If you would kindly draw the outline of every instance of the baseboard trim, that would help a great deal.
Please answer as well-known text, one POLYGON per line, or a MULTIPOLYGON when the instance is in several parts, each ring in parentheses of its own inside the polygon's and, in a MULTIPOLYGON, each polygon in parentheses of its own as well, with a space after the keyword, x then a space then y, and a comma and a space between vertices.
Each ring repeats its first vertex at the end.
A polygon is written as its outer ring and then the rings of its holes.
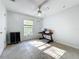
POLYGON ((62 41, 60 41, 56 40, 55 42, 66 45, 74 48, 79 49, 79 47, 70 43, 62 41))

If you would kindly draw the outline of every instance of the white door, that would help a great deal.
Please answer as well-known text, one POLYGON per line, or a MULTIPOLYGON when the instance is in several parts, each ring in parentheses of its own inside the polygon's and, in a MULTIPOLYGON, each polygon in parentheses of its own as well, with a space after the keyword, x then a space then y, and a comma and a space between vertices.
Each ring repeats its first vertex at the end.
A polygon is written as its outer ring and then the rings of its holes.
POLYGON ((5 16, 6 12, 6 11, 4 7, 1 2, 1 0, 0 1, 0 56, 5 46, 6 42, 6 14, 5 16))

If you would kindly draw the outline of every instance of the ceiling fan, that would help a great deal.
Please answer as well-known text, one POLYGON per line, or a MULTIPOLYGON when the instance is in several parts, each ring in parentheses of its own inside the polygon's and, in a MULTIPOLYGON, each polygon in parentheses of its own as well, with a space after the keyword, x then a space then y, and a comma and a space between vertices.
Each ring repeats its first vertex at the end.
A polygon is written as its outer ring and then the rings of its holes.
POLYGON ((14 2, 16 1, 14 0, 10 0, 14 2))
MULTIPOLYGON (((42 6, 48 2, 50 0, 44 0, 39 6, 38 4, 38 8, 37 6, 38 10, 37 13, 40 14, 42 13, 42 9, 41 11, 42 6)), ((16 1, 14 0, 10 0, 14 2, 16 1)))
POLYGON ((39 14, 43 13, 42 12, 41 8, 43 8, 41 7, 49 1, 47 0, 46 0, 39 5, 38 6, 38 12, 37 10, 38 14, 39 14))

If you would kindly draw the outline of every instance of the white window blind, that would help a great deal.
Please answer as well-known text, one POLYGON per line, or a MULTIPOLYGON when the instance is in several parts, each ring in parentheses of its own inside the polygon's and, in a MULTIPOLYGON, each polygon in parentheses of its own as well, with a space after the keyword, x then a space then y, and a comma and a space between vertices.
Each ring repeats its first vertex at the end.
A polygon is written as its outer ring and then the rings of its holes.
POLYGON ((33 21, 31 20, 24 20, 24 36, 31 35, 33 30, 33 21))

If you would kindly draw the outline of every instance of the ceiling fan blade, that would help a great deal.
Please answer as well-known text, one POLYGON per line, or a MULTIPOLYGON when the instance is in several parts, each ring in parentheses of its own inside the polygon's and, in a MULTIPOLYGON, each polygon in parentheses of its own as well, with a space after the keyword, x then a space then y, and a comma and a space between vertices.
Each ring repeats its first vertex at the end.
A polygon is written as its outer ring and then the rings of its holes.
POLYGON ((14 0, 10 0, 14 2, 16 1, 14 0))
POLYGON ((38 6, 39 8, 39 9, 50 0, 46 0, 38 6))

